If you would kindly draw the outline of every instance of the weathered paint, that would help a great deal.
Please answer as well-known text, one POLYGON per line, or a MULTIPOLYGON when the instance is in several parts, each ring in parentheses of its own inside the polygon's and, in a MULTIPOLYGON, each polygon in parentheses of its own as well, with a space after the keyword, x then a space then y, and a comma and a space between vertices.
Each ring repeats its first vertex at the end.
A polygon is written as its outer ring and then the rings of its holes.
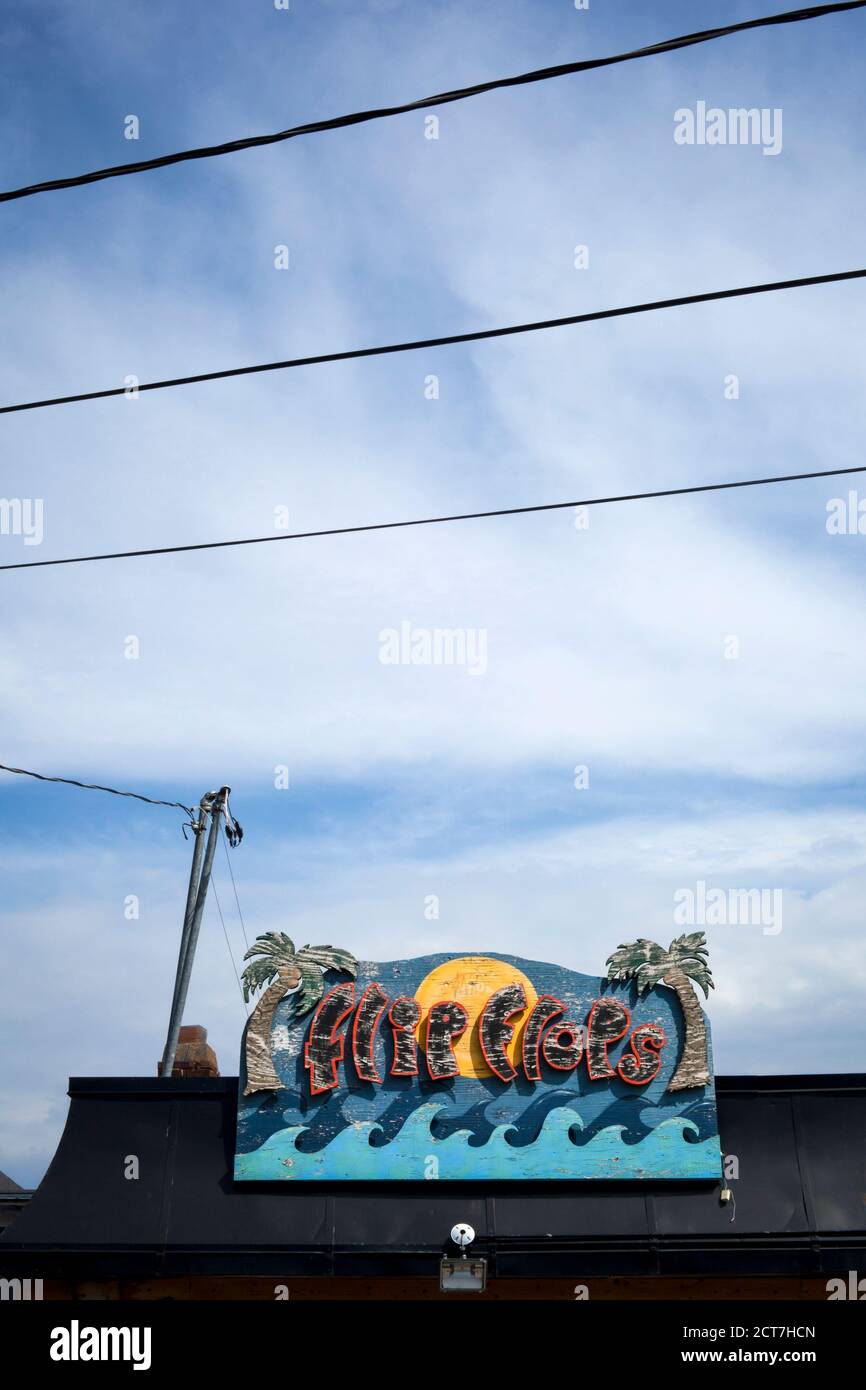
POLYGON ((374 981, 366 988, 357 1009, 352 1031, 352 1055, 357 1074, 362 1080, 379 1082, 383 1079, 378 1072, 373 1051, 376 1029, 389 1001, 380 984, 374 981))
POLYGON ((430 1100, 414 1110, 393 1142, 380 1146, 381 1127, 371 1121, 355 1121, 323 1149, 310 1153, 299 1152, 295 1144, 304 1127, 282 1129, 254 1153, 236 1156, 235 1179, 270 1180, 275 1178, 351 1180, 425 1179, 430 1176, 430 1158, 436 1158, 436 1177, 442 1181, 480 1179, 582 1179, 717 1178, 719 1170, 719 1138, 697 1139, 697 1126, 679 1116, 663 1120, 637 1145, 622 1141, 627 1127, 618 1125, 601 1130, 582 1146, 571 1130, 581 1131, 580 1118, 566 1108, 549 1111, 536 1140, 524 1149, 514 1149, 509 1141, 512 1126, 499 1125, 481 1147, 473 1147, 471 1134, 463 1129, 438 1142, 433 1136, 432 1125, 443 1104, 430 1100))
POLYGON ((697 1005, 706 1038, 710 1081, 674 1095, 668 1088, 684 1048, 685 1024, 675 988, 659 985, 640 995, 634 985, 583 975, 555 965, 488 953, 465 961, 497 962, 532 982, 538 1002, 522 1015, 510 1012, 518 992, 504 987, 489 1016, 514 1029, 516 1049, 494 1054, 497 1032, 492 1022, 488 1042, 490 1071, 456 1076, 454 1047, 464 1011, 454 999, 430 1008, 421 1026, 419 1050, 412 1030, 418 1019, 413 997, 429 973, 454 958, 441 955, 384 963, 358 962, 356 986, 329 970, 319 1011, 329 1011, 312 1050, 308 1045, 312 1017, 294 1017, 291 995, 275 1008, 271 1058, 281 1088, 239 1099, 235 1176, 237 1180, 608 1179, 719 1179, 721 1164, 708 1028, 697 1005), (577 1051, 587 1051, 586 1024, 595 1014, 595 1054, 574 1067, 577 1051), (366 1000, 362 1023, 351 1009, 366 1000))
POLYGON ((426 1028, 426 1056, 430 1079, 440 1081, 459 1076, 459 1066, 453 1050, 453 1044, 465 1032, 469 1017, 464 1006, 455 1001, 443 1001, 434 1005, 429 1011, 426 1028))
POLYGON ((522 983, 517 982, 502 987, 489 998, 479 1021, 479 1034, 481 1046, 485 1059, 492 1073, 504 1082, 511 1082, 518 1072, 511 1062, 507 1050, 514 1032, 513 1016, 525 1011, 527 1004, 526 994, 522 983))
POLYGON ((417 1046, 415 1039, 415 1030, 420 1020, 421 1009, 417 1001, 406 997, 400 997, 391 1004, 388 1016, 392 1030, 393 1058, 390 1070, 391 1076, 414 1076, 418 1074, 417 1046))
POLYGON ((338 1034, 338 1030, 353 1008, 355 1001, 354 985, 351 981, 335 985, 318 1004, 310 1029, 310 1036, 304 1047, 304 1063, 310 1073, 310 1093, 314 1095, 335 1089, 339 1084, 338 1064, 344 1060, 346 1045, 345 1037, 338 1034), (312 1024, 319 1025, 315 1030, 312 1024))

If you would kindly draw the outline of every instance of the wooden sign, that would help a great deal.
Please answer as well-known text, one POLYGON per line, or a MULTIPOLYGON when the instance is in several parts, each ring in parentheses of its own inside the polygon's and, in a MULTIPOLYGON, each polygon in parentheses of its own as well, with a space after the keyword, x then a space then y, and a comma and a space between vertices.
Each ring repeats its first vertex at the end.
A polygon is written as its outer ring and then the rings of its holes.
POLYGON ((243 1181, 304 1180, 495 1180, 678 1179, 717 1180, 722 1172, 708 1024, 693 987, 711 988, 703 932, 678 937, 667 950, 645 938, 620 947, 608 959, 606 977, 587 976, 559 966, 505 955, 440 955, 378 963, 359 961, 340 948, 295 945, 281 932, 261 936, 246 955, 245 994, 263 990, 245 1033, 241 1064, 234 1179, 243 1181))

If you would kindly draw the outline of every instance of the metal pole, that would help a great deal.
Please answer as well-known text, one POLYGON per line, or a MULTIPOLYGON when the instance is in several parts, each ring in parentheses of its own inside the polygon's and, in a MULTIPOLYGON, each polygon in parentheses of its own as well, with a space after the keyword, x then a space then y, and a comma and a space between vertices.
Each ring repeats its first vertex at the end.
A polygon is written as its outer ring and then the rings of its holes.
POLYGON ((161 1077, 171 1077, 195 951, 206 899, 220 826, 220 819, 228 789, 223 787, 219 793, 210 793, 202 798, 200 830, 197 835, 189 890, 168 1033, 160 1071, 161 1077), (194 905, 190 916, 190 905, 193 893, 193 877, 201 860, 205 817, 208 813, 212 817, 203 864, 195 889, 194 905))

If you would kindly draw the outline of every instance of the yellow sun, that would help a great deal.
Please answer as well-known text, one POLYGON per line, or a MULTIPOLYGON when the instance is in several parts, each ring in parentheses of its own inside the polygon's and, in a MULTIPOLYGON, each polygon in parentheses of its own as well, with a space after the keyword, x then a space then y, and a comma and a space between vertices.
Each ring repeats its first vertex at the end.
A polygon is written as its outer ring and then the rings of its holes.
POLYGON ((520 971, 506 962, 483 956, 468 956, 450 960, 432 970, 419 985, 414 996, 423 1012, 415 1035, 422 1050, 426 1039, 427 1013, 432 1005, 446 1001, 455 1001, 462 1004, 468 1015, 467 1028, 454 1046, 454 1053, 462 1076, 482 1078, 493 1075, 484 1058, 476 1025, 489 996, 507 984, 520 983, 524 987, 527 1003, 526 1011, 512 1019, 514 1034, 507 1051, 513 1065, 518 1063, 522 1028, 538 996, 530 980, 520 971))

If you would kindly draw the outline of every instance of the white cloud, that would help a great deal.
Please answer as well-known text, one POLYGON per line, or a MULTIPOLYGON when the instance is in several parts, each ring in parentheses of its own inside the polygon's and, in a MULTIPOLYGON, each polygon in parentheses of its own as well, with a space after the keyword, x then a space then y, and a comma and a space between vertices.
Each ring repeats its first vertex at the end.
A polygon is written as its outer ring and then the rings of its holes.
MULTIPOLYGON (((857 909, 864 829, 826 789, 864 774, 861 538, 828 538, 824 506, 848 481, 599 508, 583 532, 566 513, 3 575, 0 704, 6 762, 131 786, 146 778, 185 800, 220 778, 268 789, 281 762, 303 783, 416 789, 428 825, 450 831, 501 808, 500 827, 448 862, 418 847, 416 826, 399 826, 374 864, 363 826, 349 844, 307 843, 302 900, 286 904, 287 843, 254 868, 255 927, 289 922, 294 936, 340 938, 366 956, 476 947, 521 952, 598 970, 620 931, 668 932, 672 888, 701 876, 754 875, 787 888, 783 934, 717 938, 716 1061, 722 1070, 850 1069, 862 967, 857 909), (640 813, 564 835, 524 828, 515 787, 567 788, 577 762, 628 806, 627 779, 706 778, 708 799, 680 820, 640 813), (488 630, 488 671, 381 666, 378 633, 401 623, 488 630), (716 811, 720 783, 733 777, 767 788, 818 787, 827 811, 716 811), (437 924, 422 919, 423 892, 440 892, 447 909, 437 924), (123 659, 126 636, 140 638, 140 660, 123 659), (739 660, 724 659, 727 636, 740 638, 739 660)), ((858 264, 863 207, 855 107, 842 90, 832 110, 808 104, 796 67, 777 72, 719 45, 717 53, 482 99, 443 109, 439 142, 413 117, 16 205, 18 249, 1 270, 6 401, 240 364, 542 317, 858 264), (705 83, 771 85, 787 110, 784 153, 677 149, 670 133, 673 110, 705 83), (274 245, 290 245, 291 270, 273 270, 274 245), (590 270, 572 267, 575 243, 590 245, 590 270)), ((273 533, 276 505, 302 530, 856 464, 866 416, 857 284, 750 299, 479 345, 271 375, 4 417, 3 495, 44 497, 46 540, 40 551, 0 537, 1 562, 273 533), (723 400, 726 374, 740 376, 740 401, 723 400), (440 375, 439 400, 423 398, 428 373, 440 375)), ((62 1108, 62 1071, 152 1071, 171 984, 181 888, 125 843, 86 868, 33 845, 15 851, 51 905, 15 898, 6 935, 14 968, 3 980, 4 1030, 23 1041, 18 1106, 43 1093, 52 1109, 18 1110, 14 1155, 48 1151, 62 1108), (119 903, 144 880, 152 933, 122 924, 119 903), (36 986, 44 1003, 38 1021, 26 1009, 36 986)), ((194 82, 143 89, 163 149, 348 108, 400 83, 403 96, 564 56, 580 32, 560 15, 493 25, 456 6, 335 17, 328 47, 292 48, 280 15, 223 69, 194 82)), ((180 72, 205 30, 146 23, 89 32, 81 17, 50 32, 61 53, 91 55, 96 72, 180 72)), ((190 1007, 209 1027, 225 1070, 232 1070, 241 1016, 221 937, 206 938, 190 1007)), ((50 141, 38 110, 20 126, 56 169, 82 162, 50 141)), ((98 120, 79 143, 121 159, 98 120)), ((596 52, 624 44, 596 23, 596 52)))

